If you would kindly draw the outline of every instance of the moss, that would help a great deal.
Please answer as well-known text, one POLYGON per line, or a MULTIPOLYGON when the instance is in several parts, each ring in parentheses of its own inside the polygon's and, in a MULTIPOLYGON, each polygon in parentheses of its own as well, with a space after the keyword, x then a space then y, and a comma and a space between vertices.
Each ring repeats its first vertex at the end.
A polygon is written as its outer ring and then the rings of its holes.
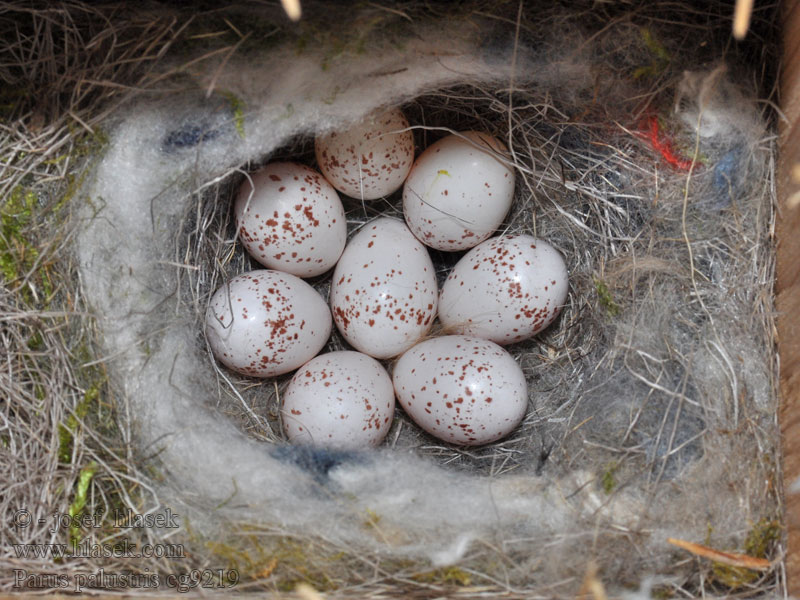
POLYGON ((615 302, 611 293, 606 284, 601 280, 595 277, 593 280, 594 282, 600 304, 605 308, 607 314, 611 317, 615 317, 619 315, 621 311, 621 307, 615 302))
POLYGON ((781 526, 779 521, 769 519, 765 517, 757 522, 749 532, 744 544, 745 554, 759 558, 768 558, 769 553, 772 549, 780 540, 782 532, 781 526))
POLYGON ((632 77, 635 79, 646 77, 654 77, 659 75, 664 72, 669 65, 671 60, 671 56, 661 43, 648 28, 642 27, 640 31, 644 44, 651 53, 652 59, 649 65, 639 67, 634 70, 632 77))
POLYGON ((714 563, 712 567, 712 580, 716 583, 732 590, 740 588, 757 580, 759 576, 758 572, 750 569, 721 564, 722 563, 714 563))
POLYGON ((293 591, 301 583, 309 584, 318 591, 331 591, 339 587, 331 577, 332 568, 337 561, 328 556, 328 557, 318 555, 319 550, 311 543, 284 537, 279 543, 274 554, 278 564, 276 568, 278 590, 285 592, 293 591))
MULTIPOLYGON (((782 531, 779 521, 769 519, 765 517, 756 522, 746 536, 743 546, 745 554, 757 558, 766 558, 780 540, 782 531)), ((758 571, 742 567, 730 566, 715 562, 712 567, 713 581, 731 590, 741 588, 756 581, 763 575, 758 571)))
POLYGON ((615 477, 615 475, 619 468, 619 464, 615 461, 613 461, 607 465, 601 479, 602 488, 607 495, 612 493, 612 491, 616 488, 617 484, 615 477))
POLYGON ((80 529, 78 523, 78 519, 86 506, 88 490, 95 473, 98 467, 96 463, 92 462, 81 470, 76 486, 74 499, 69 508, 68 512, 71 523, 69 528, 71 545, 76 546, 80 541, 80 529))
MULTIPOLYGON (((70 173, 65 178, 65 190, 56 203, 48 207, 36 191, 23 182, 15 186, 0 205, 0 274, 10 288, 18 292, 24 304, 48 309, 57 287, 53 282, 53 264, 51 258, 42 256, 34 231, 38 225, 49 220, 57 222, 63 217, 63 210, 84 183, 90 169, 84 167, 77 175, 70 173)), ((61 155, 47 162, 56 163, 68 159, 79 160, 89 157, 99 160, 109 138, 103 130, 97 129, 93 135, 70 127, 76 137, 69 154, 61 155)))
POLYGON ((69 415, 65 423, 59 424, 58 428, 59 442, 59 451, 58 456, 60 461, 64 463, 71 463, 72 452, 74 439, 74 435, 80 424, 80 420, 86 417, 90 407, 99 398, 101 387, 105 384, 105 379, 94 382, 91 387, 87 389, 82 400, 76 407, 74 413, 69 415))
POLYGON ((245 121, 244 114, 245 104, 243 100, 230 91, 221 91, 220 93, 228 100, 233 116, 235 127, 239 135, 243 140, 245 137, 245 121))
POLYGON ((228 570, 237 570, 242 580, 260 580, 269 579, 276 588, 284 593, 294 591, 298 584, 305 583, 320 591, 330 591, 340 587, 332 576, 337 566, 347 559, 346 554, 341 551, 329 554, 312 542, 291 537, 269 538, 265 541, 257 532, 247 533, 240 531, 240 535, 235 535, 230 542, 217 540, 206 542, 205 546, 217 557, 223 560, 228 570))
MULTIPOLYGON (((38 198, 33 191, 19 185, 14 187, 0 208, 0 273, 13 290, 18 290, 21 283, 20 279, 32 268, 39 256, 39 252, 29 237, 28 228, 34 220, 34 216, 38 203, 38 198)), ((22 293, 25 301, 32 302, 32 297, 29 289, 22 289, 22 293)))
POLYGON ((437 569, 416 574, 410 578, 422 583, 431 583, 441 585, 447 585, 464 587, 471 585, 471 574, 456 566, 450 566, 437 569))

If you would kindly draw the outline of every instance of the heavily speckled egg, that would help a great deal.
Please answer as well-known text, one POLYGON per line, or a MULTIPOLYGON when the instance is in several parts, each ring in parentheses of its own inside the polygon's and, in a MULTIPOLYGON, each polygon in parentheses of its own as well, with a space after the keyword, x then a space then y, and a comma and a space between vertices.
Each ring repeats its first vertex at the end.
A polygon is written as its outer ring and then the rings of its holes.
POLYGON ((443 285, 439 299, 439 318, 446 330, 481 337, 504 345, 528 339, 549 325, 557 316, 565 303, 568 291, 568 276, 566 266, 560 253, 550 245, 529 235, 508 235, 490 239, 472 249, 456 264, 443 285))
POLYGON ((234 207, 239 238, 249 254, 266 267, 283 271, 301 277, 314 277, 332 268, 343 251, 347 235, 344 209, 336 191, 319 173, 304 165, 288 162, 276 162, 267 165, 242 183, 234 207))
POLYGON ((395 398, 391 379, 383 366, 374 359, 362 353, 350 351, 337 351, 318 356, 299 369, 292 379, 283 395, 282 417, 284 431, 291 442, 332 448, 353 449, 378 445, 388 432, 393 418, 395 398))
POLYGON ((330 311, 323 298, 310 285, 293 275, 269 270, 256 270, 236 276, 217 290, 212 297, 206 315, 206 334, 213 354, 221 363, 242 374, 258 377, 269 377, 286 373, 301 366, 316 355, 328 340, 332 328, 330 311))
POLYGON ((315 139, 315 153, 320 170, 335 188, 348 196, 368 200, 379 198, 392 193, 401 187, 412 166, 414 155, 413 135, 406 118, 398 108, 369 116, 363 122, 353 125, 348 130, 333 132, 315 139))
POLYGON ((411 233, 401 220, 383 217, 369 222, 349 241, 334 271, 330 295, 334 321, 345 339, 356 349, 376 358, 390 358, 408 349, 428 332, 436 313, 437 299, 437 286, 433 265, 427 250, 411 233))
POLYGON ((455 251, 471 248, 489 237, 502 222, 511 207, 514 193, 514 171, 495 156, 506 152, 505 146, 491 135, 468 130, 460 134, 447 136, 427 148, 417 159, 405 183, 403 191, 403 211, 409 227, 416 237, 428 246, 445 251, 455 251))
POLYGON ((526 379, 520 367, 510 354, 493 342, 473 337, 454 335, 429 339, 417 345, 401 356, 394 367, 393 381, 398 401, 409 416, 425 431, 445 441, 465 445, 478 445, 495 441, 509 434, 523 420, 528 402, 526 379))

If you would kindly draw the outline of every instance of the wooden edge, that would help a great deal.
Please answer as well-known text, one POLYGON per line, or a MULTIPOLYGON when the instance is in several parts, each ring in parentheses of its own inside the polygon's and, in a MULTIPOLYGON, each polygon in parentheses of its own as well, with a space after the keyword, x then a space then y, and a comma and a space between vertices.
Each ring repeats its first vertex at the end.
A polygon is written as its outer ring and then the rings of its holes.
POLYGON ((786 560, 787 594, 800 597, 800 493, 794 491, 800 475, 800 315, 800 221, 800 0, 786 0, 784 4, 783 59, 781 74, 781 105, 789 124, 782 123, 777 172, 778 210, 776 226, 777 245, 776 300, 781 404, 779 414, 781 433, 787 540, 786 560))

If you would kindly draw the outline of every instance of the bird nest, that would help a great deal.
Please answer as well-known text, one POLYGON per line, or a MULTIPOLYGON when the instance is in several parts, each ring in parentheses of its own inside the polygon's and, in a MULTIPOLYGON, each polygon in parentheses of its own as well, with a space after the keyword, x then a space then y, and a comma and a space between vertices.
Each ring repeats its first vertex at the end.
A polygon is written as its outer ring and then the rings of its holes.
MULTIPOLYGON (((165 5, 122 16, 118 7, 74 4, 38 10, 6 2, 0 14, 7 63, 3 66, 1 306, 4 355, 0 471, 9 484, 3 497, 3 589, 226 589, 359 596, 444 594, 569 597, 642 587, 663 595, 717 593, 766 594, 781 588, 780 527, 776 373, 773 331, 774 114, 774 13, 756 12, 748 43, 729 43, 728 7, 666 4, 537 6, 475 4, 369 4, 351 12, 312 4, 296 26, 279 11, 252 7, 203 10, 195 17, 165 5), (313 136, 356 121, 378 107, 400 106, 411 123, 418 152, 451 131, 482 130, 506 142, 516 177, 515 201, 500 231, 532 234, 559 249, 571 274, 568 302, 557 321, 534 339, 507 347, 524 370, 530 389, 527 417, 510 436, 485 446, 464 448, 432 439, 398 410, 384 445, 374 453, 323 451, 287 446, 281 431, 280 398, 290 376, 264 380, 240 376, 216 364, 207 349, 202 323, 211 293, 232 276, 258 267, 236 240, 231 201, 247 173, 272 160, 292 160, 314 166, 313 136), (136 555, 93 556, 87 550, 129 545, 136 555)), ((398 193, 377 201, 343 198, 350 233, 378 216, 403 217, 398 193)), ((461 254, 431 252, 440 284, 461 254)), ((320 275, 310 283, 326 296, 330 280, 320 275)), ((336 333, 325 350, 349 348, 336 333)))

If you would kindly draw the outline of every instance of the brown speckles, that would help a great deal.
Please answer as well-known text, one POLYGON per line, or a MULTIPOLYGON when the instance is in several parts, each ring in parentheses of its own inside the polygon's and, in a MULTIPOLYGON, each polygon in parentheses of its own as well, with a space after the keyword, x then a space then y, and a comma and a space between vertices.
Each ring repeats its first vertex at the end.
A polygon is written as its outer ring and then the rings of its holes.
POLYGON ((337 326, 346 331, 350 323, 350 321, 345 310, 340 307, 334 307, 334 315, 337 326))

